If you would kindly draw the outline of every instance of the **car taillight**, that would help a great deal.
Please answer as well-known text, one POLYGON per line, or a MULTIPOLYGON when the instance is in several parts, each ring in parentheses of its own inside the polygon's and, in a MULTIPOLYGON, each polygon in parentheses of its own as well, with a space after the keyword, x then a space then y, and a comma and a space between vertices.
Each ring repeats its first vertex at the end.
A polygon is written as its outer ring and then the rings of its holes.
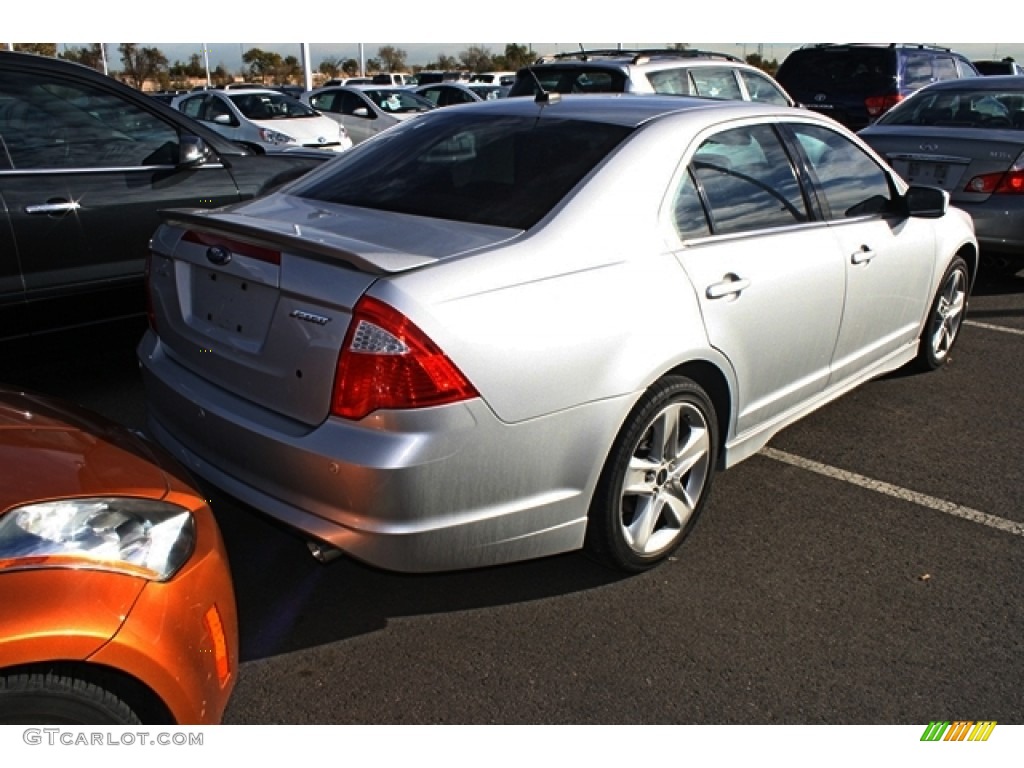
POLYGON ((357 304, 339 357, 332 399, 331 413, 342 418, 358 420, 378 409, 407 409, 453 403, 479 396, 477 391, 450 359, 426 335, 398 310, 376 299, 364 296, 357 304))
POLYGON ((1024 194, 1024 153, 1022 153, 1007 171, 979 175, 972 178, 964 188, 964 192, 996 194, 1024 194))
POLYGON ((880 96, 870 96, 865 99, 865 104, 869 117, 873 119, 878 117, 903 100, 903 96, 899 94, 889 94, 880 96))

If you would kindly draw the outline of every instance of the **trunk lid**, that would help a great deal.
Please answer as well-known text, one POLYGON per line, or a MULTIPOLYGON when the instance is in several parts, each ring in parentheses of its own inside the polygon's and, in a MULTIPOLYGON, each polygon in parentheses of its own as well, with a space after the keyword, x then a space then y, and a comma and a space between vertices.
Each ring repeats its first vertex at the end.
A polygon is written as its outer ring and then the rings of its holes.
POLYGON ((273 196, 218 211, 168 211, 153 240, 149 282, 153 323, 169 355, 194 373, 233 394, 311 427, 328 417, 338 358, 356 301, 377 281, 503 242, 517 233, 507 229, 327 204, 284 195, 273 196))

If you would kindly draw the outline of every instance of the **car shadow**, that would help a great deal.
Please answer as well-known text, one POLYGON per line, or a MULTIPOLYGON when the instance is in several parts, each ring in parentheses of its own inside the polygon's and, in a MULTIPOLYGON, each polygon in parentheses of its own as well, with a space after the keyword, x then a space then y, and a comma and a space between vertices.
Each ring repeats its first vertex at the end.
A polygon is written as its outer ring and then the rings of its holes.
POLYGON ((537 600, 601 587, 628 578, 577 553, 475 570, 429 574, 403 574, 376 569, 343 556, 326 564, 313 559, 302 535, 213 488, 204 486, 227 546, 235 586, 240 628, 240 655, 242 662, 260 659, 336 642, 381 630, 393 619, 436 613, 447 613, 537 600))

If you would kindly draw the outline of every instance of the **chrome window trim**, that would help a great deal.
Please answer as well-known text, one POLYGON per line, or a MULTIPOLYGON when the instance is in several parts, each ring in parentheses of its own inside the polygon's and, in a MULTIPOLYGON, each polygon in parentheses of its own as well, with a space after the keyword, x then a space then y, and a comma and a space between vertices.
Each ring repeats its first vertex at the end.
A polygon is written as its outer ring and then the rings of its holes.
POLYGON ((173 170, 186 170, 225 169, 223 163, 218 162, 183 168, 173 165, 130 166, 120 167, 104 167, 100 168, 90 167, 59 167, 19 169, 0 168, 0 176, 9 175, 51 175, 55 173, 65 174, 70 173, 86 173, 90 174, 105 173, 145 172, 173 170))

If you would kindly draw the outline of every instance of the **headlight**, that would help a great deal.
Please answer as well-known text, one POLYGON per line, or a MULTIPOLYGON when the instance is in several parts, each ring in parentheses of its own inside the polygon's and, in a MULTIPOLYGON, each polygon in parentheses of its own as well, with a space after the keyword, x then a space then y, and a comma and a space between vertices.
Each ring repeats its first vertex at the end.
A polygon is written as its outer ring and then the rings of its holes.
POLYGON ((170 503, 144 499, 111 497, 102 498, 66 499, 27 505, 12 509, 0 518, 0 571, 45 568, 87 568, 114 571, 157 581, 166 581, 180 568, 192 553, 195 539, 195 524, 191 511, 170 503))
POLYGON ((288 135, 266 128, 260 128, 259 131, 261 137, 264 142, 276 145, 279 144, 283 144, 296 143, 295 139, 288 135))

